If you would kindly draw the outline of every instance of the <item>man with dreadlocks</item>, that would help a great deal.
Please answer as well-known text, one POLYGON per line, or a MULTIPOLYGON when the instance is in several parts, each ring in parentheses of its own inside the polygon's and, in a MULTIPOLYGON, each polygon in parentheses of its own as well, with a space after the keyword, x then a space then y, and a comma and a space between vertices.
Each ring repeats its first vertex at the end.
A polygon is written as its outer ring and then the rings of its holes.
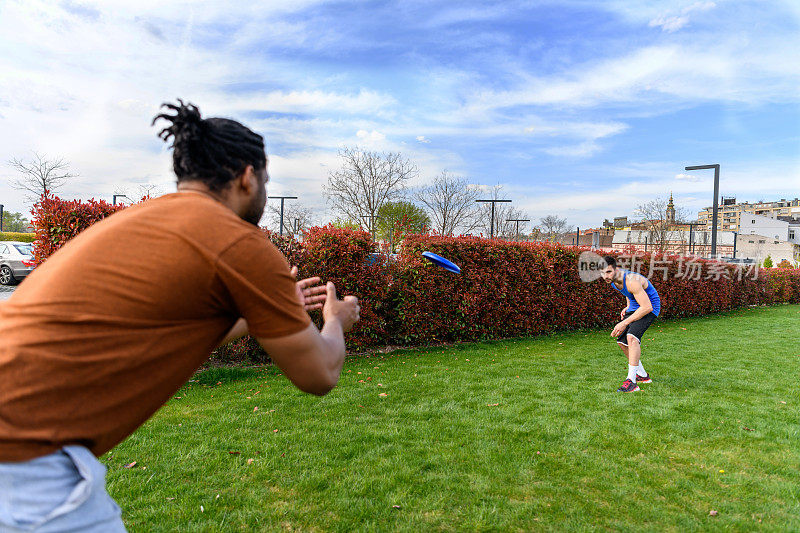
POLYGON ((267 162, 263 138, 234 120, 202 117, 195 106, 178 101, 178 105, 164 104, 175 113, 155 117, 171 124, 159 133, 165 141, 171 139, 178 192, 136 205, 98 222, 65 245, 37 268, 0 309, 0 531, 124 531, 119 508, 105 491, 105 467, 96 459, 130 435, 177 391, 217 346, 247 334, 254 336, 290 380, 302 391, 323 396, 337 384, 345 355, 344 333, 360 318, 356 297, 337 298, 334 284, 321 285, 318 277, 295 282, 296 272, 257 227, 266 204, 267 162), (321 307, 325 326, 318 332, 305 311, 321 307))

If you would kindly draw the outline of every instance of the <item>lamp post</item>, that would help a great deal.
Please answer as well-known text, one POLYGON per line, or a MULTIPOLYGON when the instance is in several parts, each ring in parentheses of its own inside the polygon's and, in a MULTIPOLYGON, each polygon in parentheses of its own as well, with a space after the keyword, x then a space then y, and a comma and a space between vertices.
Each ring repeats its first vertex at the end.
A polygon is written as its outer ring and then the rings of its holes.
POLYGON ((4 231, 3 230, 3 221, 4 209, 4 205, 2 204, 0 204, 0 232, 4 231))
POLYGON ((718 216, 719 175, 720 169, 719 164, 687 166, 685 168, 686 171, 708 169, 714 169, 714 194, 712 218, 711 252, 711 257, 716 257, 717 228, 718 216))
POLYGON ((491 203, 490 238, 494 238, 494 225, 495 207, 495 203, 509 203, 513 200, 503 199, 480 199, 475 201, 478 203, 491 203))
POLYGON ((115 194, 113 195, 113 199, 112 201, 113 205, 117 205, 117 198, 128 198, 126 199, 130 200, 130 198, 123 194, 115 194))
POLYGON ((516 224, 516 229, 515 238, 519 239, 518 238, 520 234, 519 231, 519 226, 520 222, 528 222, 531 220, 529 219, 507 219, 508 222, 515 222, 516 224))
POLYGON ((279 234, 283 236, 284 222, 284 201, 288 199, 298 199, 294 196, 268 196, 269 199, 281 199, 280 220, 280 227, 279 234))

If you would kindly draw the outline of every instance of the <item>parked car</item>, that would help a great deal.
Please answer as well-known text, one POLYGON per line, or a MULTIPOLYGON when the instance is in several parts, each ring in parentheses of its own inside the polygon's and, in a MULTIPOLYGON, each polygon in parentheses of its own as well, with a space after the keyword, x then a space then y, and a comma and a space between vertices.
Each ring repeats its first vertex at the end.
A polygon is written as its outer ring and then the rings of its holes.
POLYGON ((33 269, 35 265, 33 258, 33 248, 31 243, 20 242, 16 241, 0 241, 0 285, 13 285, 19 282, 27 276, 33 269))

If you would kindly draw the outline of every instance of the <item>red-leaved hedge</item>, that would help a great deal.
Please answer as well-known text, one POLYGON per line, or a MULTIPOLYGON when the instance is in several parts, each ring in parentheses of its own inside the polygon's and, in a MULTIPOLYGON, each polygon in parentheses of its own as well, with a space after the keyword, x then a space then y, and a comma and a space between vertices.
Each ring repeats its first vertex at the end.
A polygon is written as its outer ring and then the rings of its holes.
MULTIPOLYGON (((471 237, 406 235, 397 258, 373 253, 375 246, 367 232, 327 226, 309 229, 301 242, 269 232, 264 233, 299 270, 299 278, 315 276, 335 283, 340 296, 351 294, 360 299, 361 320, 346 337, 351 350, 394 344, 407 345, 531 336, 557 331, 610 326, 617 320, 625 302, 621 295, 601 281, 581 282, 577 262, 582 249, 547 243, 520 243, 471 237), (459 276, 428 263, 420 254, 427 249, 444 256, 461 266, 462 272, 459 276)), ((661 296, 663 318, 697 316, 753 305, 800 302, 800 269, 781 268, 759 269, 757 277, 738 266, 700 259, 688 263, 677 256, 641 255, 632 269, 647 275, 661 296)), ((121 208, 101 201, 71 202, 48 196, 35 206, 34 226, 36 230, 35 256, 40 262, 84 228, 121 208)), ((265 362, 269 358, 249 336, 218 350, 217 358, 234 362, 265 362)), ((313 312, 311 317, 321 326, 321 312, 313 312)))
POLYGON ((33 246, 33 253, 36 264, 40 264, 68 241, 87 228, 92 224, 123 208, 123 205, 113 205, 101 200, 92 199, 85 202, 78 200, 64 200, 46 192, 34 206, 32 212, 33 216, 32 223, 36 236, 33 246))
MULTIPOLYGON (((305 233, 303 244, 304 251, 302 264, 298 265, 300 269, 299 278, 319 276, 326 282, 330 281, 334 282, 340 297, 347 294, 356 295, 360 301, 360 320, 348 335, 348 345, 354 348, 361 348, 385 344, 387 339, 391 337, 389 325, 391 299, 390 295, 392 266, 385 255, 372 257, 373 245, 370 234, 365 231, 337 228, 330 225, 319 228, 312 228, 305 233)), ((321 327, 321 314, 317 312, 314 317, 321 327)))
MULTIPOLYGON (((554 331, 609 325, 617 321, 625 302, 620 294, 600 280, 589 283, 582 282, 579 276, 578 259, 581 249, 554 244, 509 242, 476 238, 453 238, 415 235, 405 240, 398 267, 396 318, 392 328, 394 342, 409 344, 529 336, 554 331), (454 275, 428 263, 420 255, 426 249, 449 258, 461 267, 462 275, 454 275)), ((683 279, 678 273, 687 273, 687 265, 676 256, 638 256, 635 268, 646 276, 651 273, 651 261, 654 269, 650 279, 661 296, 663 318, 697 316, 761 303, 800 302, 800 271, 787 269, 761 270, 757 279, 732 265, 700 259, 694 261, 697 279, 683 279)))

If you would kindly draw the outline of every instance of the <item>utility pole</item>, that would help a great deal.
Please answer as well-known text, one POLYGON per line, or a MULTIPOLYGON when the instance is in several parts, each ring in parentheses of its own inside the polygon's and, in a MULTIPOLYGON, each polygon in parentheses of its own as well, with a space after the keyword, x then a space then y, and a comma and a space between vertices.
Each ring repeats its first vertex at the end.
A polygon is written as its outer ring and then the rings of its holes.
POLYGON ((2 204, 0 204, 0 232, 4 231, 3 230, 3 221, 4 209, 4 205, 2 204))
POLYGON ((490 238, 494 238, 494 227, 495 207, 495 203, 509 203, 513 200, 503 199, 480 199, 475 201, 478 203, 491 203, 491 215, 490 238))
POLYGON ((580 228, 578 227, 576 227, 576 240, 575 238, 576 246, 579 247, 580 245, 580 228))
POLYGON ((117 198, 127 198, 129 201, 130 199, 130 198, 123 194, 114 194, 113 197, 113 205, 117 205, 117 198))
POLYGON ((520 234, 519 230, 519 226, 520 222, 528 222, 531 220, 529 219, 507 219, 508 222, 514 222, 516 223, 516 227, 515 238, 518 240, 520 234))
POLYGON ((269 199, 281 199, 280 220, 280 229, 279 234, 283 236, 284 222, 284 201, 288 199, 296 199, 299 197, 293 196, 268 196, 269 199))
POLYGON ((299 218, 295 218, 293 221, 293 233, 295 234, 299 233, 299 218))

